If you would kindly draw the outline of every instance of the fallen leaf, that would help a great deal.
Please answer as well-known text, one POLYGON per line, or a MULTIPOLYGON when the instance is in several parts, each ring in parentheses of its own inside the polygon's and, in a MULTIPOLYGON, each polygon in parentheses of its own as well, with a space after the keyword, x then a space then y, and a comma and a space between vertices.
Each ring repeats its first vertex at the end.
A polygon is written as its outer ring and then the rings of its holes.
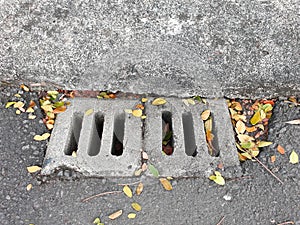
POLYGON ((46 112, 53 112, 53 110, 52 105, 42 105, 41 108, 46 112))
POLYGON ((142 208, 141 207, 138 203, 135 202, 131 204, 132 208, 137 211, 141 211, 142 208))
POLYGON ((188 101, 188 103, 192 105, 195 105, 196 104, 194 100, 190 98, 186 100, 188 101))
POLYGON ((239 140, 241 143, 246 142, 253 141, 254 139, 254 138, 248 135, 242 134, 238 134, 237 136, 239 140))
POLYGON ((214 181, 216 183, 220 185, 225 185, 225 181, 220 172, 216 171, 215 172, 214 171, 215 175, 211 175, 209 178, 209 179, 214 181))
POLYGON ((236 124, 236 128, 238 132, 238 133, 242 134, 246 131, 246 127, 244 123, 244 121, 243 123, 240 119, 239 122, 238 120, 236 124))
POLYGON ((139 195, 142 193, 144 186, 142 182, 140 182, 137 187, 136 190, 136 194, 139 195))
POLYGON ((93 109, 89 109, 85 112, 85 116, 87 116, 91 115, 94 111, 93 109))
POLYGON ((27 191, 30 191, 31 190, 33 185, 32 184, 28 184, 26 188, 27 191))
POLYGON ((22 84, 21 83, 20 88, 27 92, 29 91, 29 89, 26 85, 22 84))
POLYGON ((299 163, 299 158, 297 153, 293 150, 290 155, 289 160, 290 158, 290 163, 294 164, 299 163))
POLYGON ((165 190, 169 191, 172 190, 172 186, 170 182, 170 181, 165 178, 161 178, 159 179, 161 183, 165 189, 165 190))
POLYGON ((132 115, 136 117, 141 117, 143 112, 142 111, 141 109, 134 109, 136 110, 132 110, 132 115))
POLYGON ((130 114, 132 114, 132 109, 124 109, 124 112, 130 114))
POLYGON ((132 198, 132 192, 130 188, 129 189, 128 185, 126 185, 123 187, 123 191, 126 195, 127 196, 130 198, 132 198))
POLYGON ((142 169, 139 169, 135 171, 134 174, 136 176, 140 176, 143 171, 142 169))
POLYGON ((26 111, 28 113, 33 113, 34 111, 35 110, 31 107, 28 107, 26 111))
POLYGON ((154 177, 159 177, 159 173, 157 169, 151 164, 149 164, 149 169, 151 173, 154 177))
POLYGON ((146 160, 150 159, 149 158, 147 153, 143 151, 142 154, 142 159, 146 160))
POLYGON ((167 103, 167 101, 163 98, 157 98, 152 101, 152 105, 158 106, 159 105, 163 105, 167 103))
POLYGON ((278 145, 277 148, 278 152, 283 155, 284 153, 285 155, 285 149, 280 145, 278 145))
POLYGON ((146 163, 143 163, 141 169, 143 170, 141 171, 146 171, 148 167, 146 163))
POLYGON ((92 222, 97 225, 101 223, 101 221, 99 217, 95 218, 96 219, 92 222))
POLYGON ((22 108, 25 104, 23 102, 19 101, 14 104, 14 108, 22 108))
POLYGON ((109 215, 109 219, 113 220, 121 216, 123 212, 123 210, 120 210, 113 213, 114 214, 109 215))
POLYGON ((205 121, 209 118, 211 112, 209 111, 211 110, 206 110, 202 112, 201 114, 201 118, 204 122, 205 121))
POLYGON ((21 112, 18 108, 18 110, 16 110, 16 114, 19 115, 21 114, 21 112))
POLYGON ((36 166, 29 166, 31 167, 27 167, 27 171, 30 173, 34 173, 42 169, 40 168, 42 167, 36 166))
POLYGON ((143 115, 139 118, 144 119, 148 118, 145 116, 147 115, 143 115))
POLYGON ((53 112, 55 114, 61 113, 65 111, 66 111, 66 106, 62 105, 64 106, 61 106, 57 108, 54 109, 53 112))
POLYGON ((257 110, 250 120, 250 122, 252 125, 256 125, 257 123, 261 121, 261 117, 260 110, 257 110))
POLYGON ((128 216, 129 219, 133 219, 136 218, 136 213, 129 213, 128 216))
POLYGON ((45 133, 41 135, 36 135, 34 136, 34 140, 38 141, 42 141, 48 139, 50 137, 50 133, 45 133))
POLYGON ((146 98, 142 98, 141 101, 142 102, 144 103, 148 101, 148 99, 146 98))
POLYGON ((16 96, 14 97, 21 98, 21 95, 17 93, 18 94, 13 95, 16 96))
POLYGON ((72 157, 76 158, 77 156, 77 155, 76 151, 73 151, 71 155, 72 157))
POLYGON ((293 120, 285 122, 285 123, 289 124, 296 125, 300 124, 300 119, 296 119, 298 120, 293 120))
POLYGON ((263 124, 257 124, 254 126, 262 130, 263 132, 265 128, 263 124))
POLYGON ((246 127, 246 131, 250 133, 253 132, 255 132, 257 129, 257 127, 253 126, 251 127, 246 127))
POLYGON ((231 107, 238 111, 242 111, 242 107, 240 103, 238 102, 232 102, 231 107))
POLYGON ((36 118, 36 115, 30 114, 28 115, 28 119, 32 120, 36 118))
POLYGON ((264 147, 268 146, 272 144, 272 142, 263 141, 259 141, 258 146, 259 147, 264 147))
POLYGON ((274 155, 272 155, 270 159, 271 163, 274 163, 276 160, 276 156, 274 155))
POLYGON ((204 122, 204 126, 206 131, 212 131, 212 119, 210 118, 204 122))
POLYGON ((143 110, 144 109, 144 105, 142 104, 137 104, 135 107, 135 108, 143 110))
POLYGON ((29 107, 34 108, 32 107, 36 106, 36 103, 32 100, 30 100, 29 107))
POLYGON ((17 102, 7 102, 5 108, 8 108, 16 103, 17 102))

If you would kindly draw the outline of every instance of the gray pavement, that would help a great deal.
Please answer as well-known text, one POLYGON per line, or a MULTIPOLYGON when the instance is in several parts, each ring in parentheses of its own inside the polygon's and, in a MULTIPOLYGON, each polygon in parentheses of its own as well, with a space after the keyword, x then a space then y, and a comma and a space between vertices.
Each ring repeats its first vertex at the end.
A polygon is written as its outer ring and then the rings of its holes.
MULTIPOLYGON (((300 118, 300 107, 289 107, 286 103, 280 102, 276 104, 273 117, 270 124, 269 140, 275 143, 269 147, 264 149, 259 158, 264 163, 285 183, 281 184, 257 163, 249 161, 242 164, 243 176, 228 180, 224 186, 219 186, 207 179, 201 178, 195 178, 175 179, 171 181, 174 189, 166 192, 156 178, 112 179, 85 178, 80 175, 69 170, 59 171, 54 175, 47 177, 34 174, 28 174, 26 167, 32 165, 42 165, 43 158, 46 148, 46 142, 33 142, 33 135, 42 133, 47 130, 40 122, 41 112, 37 111, 38 119, 29 120, 23 115, 17 116, 13 109, 4 109, 5 103, 12 99, 18 88, 0 87, 0 161, 1 171, 0 178, 1 182, 0 191, 0 218, 1 224, 33 224, 37 225, 64 224, 92 224, 94 218, 100 216, 101 220, 107 224, 193 224, 216 225, 225 216, 222 224, 252 224, 271 225, 291 221, 298 225, 300 224, 299 164, 293 165, 288 162, 288 155, 294 148, 299 154, 300 144, 299 140, 300 126, 284 124, 285 121, 300 118), (120 183, 132 183, 140 180, 145 184, 143 193, 130 199, 123 194, 107 195, 93 199, 84 203, 81 200, 92 195, 104 192, 122 190, 120 183), (133 211, 129 205, 135 201, 141 204, 142 209, 132 221, 127 218, 127 214, 133 211), (108 215, 123 208, 123 216, 113 221, 108 219, 108 215), (278 143, 286 148, 286 155, 282 156, 275 150, 278 143), (278 157, 274 164, 269 159, 274 154, 278 157), (30 191, 26 191, 26 186, 30 183, 34 185, 30 191)), ((33 94, 27 95, 26 100, 37 99, 37 94, 33 94)))
POLYGON ((61 86, 65 89, 119 90, 124 92, 147 93, 155 93, 161 95, 174 96, 200 95, 206 97, 228 96, 233 97, 253 97, 284 96, 300 93, 299 60, 299 0, 273 1, 212 1, 208 0, 200 1, 140 1, 106 1, 100 2, 80 0, 75 2, 65 0, 57 2, 49 1, 27 1, 11 0, 0 2, 0 77, 5 80, 22 80, 41 83, 45 82, 47 86, 52 85, 61 86))

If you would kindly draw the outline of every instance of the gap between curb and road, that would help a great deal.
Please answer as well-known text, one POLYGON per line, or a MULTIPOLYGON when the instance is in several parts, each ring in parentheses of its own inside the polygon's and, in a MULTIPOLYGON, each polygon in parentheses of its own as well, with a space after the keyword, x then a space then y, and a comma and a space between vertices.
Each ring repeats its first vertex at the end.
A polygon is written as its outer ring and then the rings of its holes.
POLYGON ((109 100, 104 100, 84 98, 76 98, 71 100, 71 104, 65 112, 58 115, 48 146, 41 174, 50 174, 59 168, 71 168, 88 176, 111 177, 127 177, 134 176, 134 172, 141 167, 142 160, 141 155, 142 150, 148 154, 150 163, 157 168, 161 176, 181 177, 186 176, 208 176, 221 162, 229 177, 241 173, 231 121, 225 99, 207 99, 207 104, 199 103, 192 105, 185 105, 181 99, 175 98, 166 98, 167 103, 160 106, 151 105, 151 98, 145 105, 146 120, 144 120, 124 112, 124 109, 131 109, 140 101, 136 100, 123 100, 119 99, 109 100), (219 152, 217 157, 209 156, 203 121, 200 116, 205 109, 210 109, 213 122, 213 133, 215 137, 215 146, 219 152), (174 151, 172 155, 162 155, 162 125, 165 119, 172 125, 174 151), (87 116, 84 112, 92 108, 94 112, 87 116), (72 151, 76 151, 76 157, 72 156, 72 151))

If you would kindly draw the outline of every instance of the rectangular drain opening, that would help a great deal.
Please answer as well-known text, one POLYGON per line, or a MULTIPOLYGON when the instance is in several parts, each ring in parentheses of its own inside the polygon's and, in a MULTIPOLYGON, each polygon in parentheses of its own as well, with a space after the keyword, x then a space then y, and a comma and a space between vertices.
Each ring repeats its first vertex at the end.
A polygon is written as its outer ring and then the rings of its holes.
POLYGON ((185 150, 186 155, 189 156, 196 156, 197 152, 197 148, 195 140, 194 127, 193 118, 191 112, 186 112, 182 114, 182 119, 184 136, 185 150))
POLYGON ((83 115, 82 113, 74 113, 71 124, 71 136, 70 134, 69 139, 67 142, 67 147, 64 151, 64 154, 67 155, 72 155, 73 152, 77 152, 78 147, 78 143, 81 130, 82 127, 83 115))
POLYGON ((162 151, 167 155, 172 155, 174 150, 174 144, 172 126, 172 113, 168 111, 163 111, 162 114, 162 139, 163 137, 162 146, 162 151))
POLYGON ((124 137, 125 119, 125 113, 119 113, 121 114, 116 114, 114 119, 113 138, 112 145, 111 154, 117 156, 121 156, 123 153, 123 141, 124 137))
POLYGON ((98 155, 100 151, 102 138, 104 123, 104 115, 100 113, 96 113, 94 116, 92 126, 91 137, 91 141, 89 145, 88 151, 88 155, 90 156, 94 156, 98 155))

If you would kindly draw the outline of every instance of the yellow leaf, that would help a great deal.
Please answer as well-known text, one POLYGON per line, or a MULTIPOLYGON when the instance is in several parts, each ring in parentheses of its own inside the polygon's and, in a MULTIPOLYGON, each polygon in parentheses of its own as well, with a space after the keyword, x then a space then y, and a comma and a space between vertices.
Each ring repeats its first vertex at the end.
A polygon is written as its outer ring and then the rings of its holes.
POLYGON ((18 115, 22 113, 21 112, 20 110, 16 110, 16 114, 18 115))
POLYGON ((25 111, 28 113, 33 113, 34 111, 35 110, 31 107, 30 107, 25 111))
POLYGON ((268 146, 272 144, 272 142, 263 141, 259 141, 258 146, 259 147, 264 147, 268 146))
POLYGON ((123 187, 123 192, 130 198, 132 198, 132 192, 130 188, 126 185, 123 187))
POLYGON ((20 101, 19 101, 14 104, 14 108, 22 108, 24 105, 24 103, 20 101))
POLYGON ((28 119, 32 120, 36 118, 36 115, 30 114, 28 115, 28 119))
POLYGON ((280 145, 278 145, 277 149, 279 153, 283 155, 284 153, 285 155, 285 149, 280 145))
POLYGON ((255 127, 259 128, 264 131, 265 128, 263 124, 256 124, 255 127))
POLYGON ((140 176, 143 171, 142 169, 139 169, 135 171, 134 174, 136 176, 140 176))
POLYGON ((42 141, 48 139, 50 137, 50 133, 45 133, 41 135, 36 135, 34 136, 34 140, 38 141, 42 141))
POLYGON ((142 110, 140 109, 134 109, 136 110, 132 110, 132 115, 136 117, 141 117, 142 115, 142 110))
POLYGON ((242 111, 242 107, 240 103, 238 102, 232 102, 231 107, 238 111, 242 111))
POLYGON ((29 91, 29 88, 23 84, 22 85, 21 83, 20 88, 27 92, 29 91))
POLYGON ((113 220, 121 216, 123 212, 124 211, 120 210, 113 213, 114 214, 109 215, 109 219, 113 220))
POLYGON ((27 191, 30 191, 32 188, 32 184, 28 184, 26 188, 27 191))
POLYGON ((161 178, 159 179, 161 183, 165 189, 165 190, 169 191, 172 190, 172 186, 170 182, 170 181, 165 178, 161 178))
POLYGON ((266 112, 265 114, 264 110, 260 110, 260 120, 262 120, 266 118, 266 112))
POLYGON ((143 183, 140 182, 137 187, 136 190, 136 194, 139 195, 142 193, 144 187, 143 183))
POLYGON ((100 225, 101 221, 99 217, 95 218, 95 220, 93 222, 93 223, 98 225, 99 223, 100 225))
POLYGON ((195 105, 195 101, 194 100, 190 98, 191 99, 187 99, 187 102, 192 105, 195 105))
POLYGON ((202 112, 201 114, 201 118, 204 122, 205 121, 209 118, 211 112, 209 111, 211 110, 206 110, 202 112))
POLYGON ((71 155, 72 155, 72 157, 76 158, 77 156, 77 155, 76 151, 73 151, 71 155))
POLYGON ((141 118, 142 119, 146 119, 147 118, 146 115, 142 115, 141 118))
POLYGON ((42 167, 36 166, 29 166, 31 167, 27 167, 27 171, 30 173, 34 173, 42 169, 40 168, 42 167))
POLYGON ((144 103, 148 101, 148 99, 146 98, 142 98, 141 101, 142 102, 144 103))
POLYGON ((132 114, 132 109, 124 109, 124 112, 130 114, 132 114))
POLYGON ((206 131, 210 131, 211 133, 212 129, 212 119, 211 118, 207 120, 206 120, 204 124, 205 128, 206 131))
POLYGON ((152 105, 159 106, 157 105, 162 105, 168 102, 163 98, 157 98, 152 101, 152 105))
POLYGON ((5 108, 8 108, 16 103, 17 102, 7 102, 5 108))
POLYGON ((141 207, 138 203, 135 202, 131 204, 132 208, 137 211, 141 211, 142 208, 141 207))
POLYGON ((22 97, 21 96, 20 94, 15 94, 14 96, 18 98, 22 97))
POLYGON ((89 109, 85 112, 85 116, 87 116, 91 115, 94 111, 93 109, 89 109))
POLYGON ((224 185, 225 183, 225 181, 220 172, 216 171, 215 170, 215 175, 211 175, 209 178, 209 179, 214 181, 216 183, 220 185, 224 185))
POLYGON ((236 127, 237 133, 243 134, 246 130, 246 127, 244 123, 240 120, 238 122, 237 120, 236 127))
POLYGON ((53 112, 53 110, 52 105, 44 105, 40 107, 46 112, 53 112))
POLYGON ((290 163, 294 164, 299 163, 299 158, 297 153, 293 150, 291 153, 289 159, 290 157, 290 163))
POLYGON ((136 214, 134 213, 129 213, 128 216, 129 219, 133 219, 136 218, 136 214))
POLYGON ((261 121, 261 117, 260 110, 257 110, 250 120, 250 122, 252 125, 256 125, 257 123, 261 121))

